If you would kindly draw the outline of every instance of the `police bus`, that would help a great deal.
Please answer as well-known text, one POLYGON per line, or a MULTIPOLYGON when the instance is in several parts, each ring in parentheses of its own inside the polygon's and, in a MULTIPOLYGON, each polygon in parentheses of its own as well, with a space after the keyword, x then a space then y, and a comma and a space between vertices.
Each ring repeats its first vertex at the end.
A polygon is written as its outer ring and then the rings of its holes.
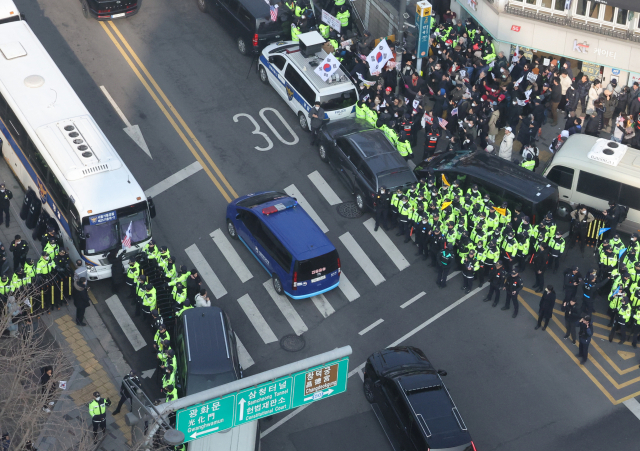
POLYGON ((121 248, 126 232, 130 229, 131 247, 127 249, 125 258, 138 252, 151 238, 151 219, 155 214, 155 209, 124 163, 24 19, 7 22, 0 21, 0 132, 3 139, 2 154, 24 189, 32 188, 39 196, 45 210, 57 221, 65 245, 74 259, 81 258, 86 262, 90 281, 111 277, 111 270, 107 258, 109 252, 121 248))

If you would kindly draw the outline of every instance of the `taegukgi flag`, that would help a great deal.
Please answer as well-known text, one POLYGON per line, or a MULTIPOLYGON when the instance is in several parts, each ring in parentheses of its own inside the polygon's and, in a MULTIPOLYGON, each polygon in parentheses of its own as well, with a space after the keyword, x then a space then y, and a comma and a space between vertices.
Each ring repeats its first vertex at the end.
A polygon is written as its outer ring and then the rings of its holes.
POLYGON ((319 76, 326 82, 330 77, 340 66, 339 61, 335 58, 333 54, 329 54, 315 69, 315 73, 319 76))
POLYGON ((372 51, 367 57, 367 61, 370 68, 370 72, 373 76, 374 73, 380 72, 387 62, 389 60, 394 57, 385 39, 382 39, 376 47, 372 51))

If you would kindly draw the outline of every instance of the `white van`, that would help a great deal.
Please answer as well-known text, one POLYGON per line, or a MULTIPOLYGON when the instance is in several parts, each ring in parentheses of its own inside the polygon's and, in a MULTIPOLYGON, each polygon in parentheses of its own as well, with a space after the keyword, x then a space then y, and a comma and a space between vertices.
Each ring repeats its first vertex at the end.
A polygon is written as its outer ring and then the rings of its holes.
POLYGON ((268 45, 261 53, 258 65, 259 76, 263 83, 272 85, 273 87, 298 116, 300 126, 306 130, 310 130, 310 122, 307 114, 317 100, 325 112, 325 119, 333 121, 346 118, 355 118, 355 106, 358 100, 356 87, 348 76, 340 68, 332 76, 332 83, 325 82, 314 71, 318 64, 322 62, 327 55, 325 51, 320 49, 306 58, 301 51, 299 44, 292 41, 287 41, 268 45))
POLYGON ((544 172, 545 176, 558 185, 559 193, 558 217, 567 218, 571 211, 580 204, 600 210, 608 209, 608 202, 612 200, 629 208, 627 219, 617 228, 622 231, 631 233, 640 229, 640 150, 605 139, 579 134, 571 136, 557 153, 553 156, 544 172))

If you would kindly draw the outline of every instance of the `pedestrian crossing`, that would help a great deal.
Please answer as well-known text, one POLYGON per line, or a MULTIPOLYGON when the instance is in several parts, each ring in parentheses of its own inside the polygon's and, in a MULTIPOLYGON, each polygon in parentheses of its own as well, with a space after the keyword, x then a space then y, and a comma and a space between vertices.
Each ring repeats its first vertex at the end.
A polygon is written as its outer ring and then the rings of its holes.
MULTIPOLYGON (((213 249, 209 242, 193 244, 184 250, 211 293, 219 300, 228 294, 227 288, 245 287, 247 293, 236 299, 226 301, 236 305, 244 313, 244 318, 233 319, 232 324, 248 325, 240 330, 246 341, 253 332, 266 345, 277 342, 279 336, 292 333, 299 336, 308 331, 310 326, 329 317, 346 304, 362 298, 358 289, 366 291, 379 286, 387 280, 384 274, 394 274, 409 267, 410 263, 405 254, 412 255, 415 247, 407 245, 397 246, 386 232, 381 228, 374 232, 375 220, 370 217, 359 220, 365 230, 356 227, 332 240, 341 258, 342 266, 339 289, 314 296, 307 300, 294 300, 276 293, 270 278, 262 283, 262 288, 256 288, 256 283, 252 281, 257 274, 252 273, 251 267, 255 268, 251 254, 229 238, 225 229, 217 229, 210 233, 213 249), (229 265, 235 275, 221 279, 216 275, 214 268, 222 273, 221 265, 229 265), (357 279, 361 287, 356 287, 347 276, 346 271, 351 275, 361 272, 368 276, 357 279), (204 256, 203 251, 208 255, 222 254, 222 258, 204 256)), ((343 202, 317 170, 307 176, 313 187, 321 196, 314 195, 310 198, 316 199, 312 205, 298 187, 292 184, 283 189, 287 194, 294 197, 324 233, 330 233, 329 227, 319 212, 335 212, 334 206, 343 202)), ((241 365, 246 369, 255 363, 236 334, 241 365)), ((406 307, 427 293, 423 292, 402 306, 406 307)), ((457 274, 451 273, 449 279, 457 274)))

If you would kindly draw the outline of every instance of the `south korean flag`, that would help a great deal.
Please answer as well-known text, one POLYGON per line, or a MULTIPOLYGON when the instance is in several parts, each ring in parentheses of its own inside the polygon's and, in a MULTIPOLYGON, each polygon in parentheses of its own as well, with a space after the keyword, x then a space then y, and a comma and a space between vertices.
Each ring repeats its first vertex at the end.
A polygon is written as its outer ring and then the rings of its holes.
POLYGON ((367 61, 369 65, 371 75, 375 75, 380 72, 387 62, 389 60, 394 57, 385 39, 380 41, 380 42, 367 57, 367 61))
POLYGON ((339 61, 335 58, 333 54, 329 54, 316 68, 314 72, 326 82, 331 76, 340 66, 339 61))

